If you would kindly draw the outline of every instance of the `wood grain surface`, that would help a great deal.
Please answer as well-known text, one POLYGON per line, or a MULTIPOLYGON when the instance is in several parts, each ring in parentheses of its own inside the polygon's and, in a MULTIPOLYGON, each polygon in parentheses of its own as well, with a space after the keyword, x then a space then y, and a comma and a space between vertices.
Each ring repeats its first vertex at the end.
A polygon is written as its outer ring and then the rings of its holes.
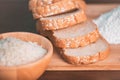
POLYGON ((63 72, 59 71, 48 71, 46 72, 45 72, 41 78, 38 80, 120 80, 120 71, 61 71, 63 72))

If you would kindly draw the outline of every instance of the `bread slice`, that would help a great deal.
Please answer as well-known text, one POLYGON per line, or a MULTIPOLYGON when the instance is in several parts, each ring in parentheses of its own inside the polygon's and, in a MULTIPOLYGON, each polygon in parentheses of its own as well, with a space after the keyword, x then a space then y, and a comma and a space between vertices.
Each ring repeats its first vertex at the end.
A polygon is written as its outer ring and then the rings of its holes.
MULTIPOLYGON (((63 48, 75 48, 81 46, 85 46, 96 41, 99 37, 99 33, 97 28, 95 24, 90 20, 89 20, 85 22, 80 24, 74 25, 74 26, 63 29, 52 31, 48 33, 48 36, 56 47, 63 48)), ((46 31, 45 33, 47 33, 46 31)))
POLYGON ((82 22, 86 21, 87 18, 86 15, 82 9, 79 9, 75 10, 71 12, 59 15, 56 15, 44 18, 40 18, 40 20, 39 20, 41 23, 42 28, 45 30, 55 30, 64 28, 69 27, 82 22))
MULTIPOLYGON (((50 16, 53 15, 65 12, 66 11, 68 11, 76 8, 76 6, 73 2, 72 0, 60 0, 55 2, 54 0, 49 0, 52 1, 48 3, 51 3, 47 5, 46 3, 45 5, 43 1, 43 5, 39 5, 34 11, 33 13, 33 17, 36 19, 42 17, 50 16)), ((39 0, 39 2, 40 2, 40 1, 39 0)))
POLYGON ((66 12, 77 8, 80 7, 84 9, 86 8, 86 6, 85 2, 81 0, 31 0, 29 3, 29 9, 32 10, 33 14, 33 16, 36 20, 37 19, 41 17, 45 17, 54 15, 66 12), (35 2, 37 1, 37 3, 35 2))
POLYGON ((110 51, 110 48, 108 44, 104 39, 101 38, 96 41, 96 42, 84 47, 73 48, 69 49, 60 49, 60 53, 64 59, 68 62, 72 64, 87 64, 92 63, 105 59, 108 55, 110 51))

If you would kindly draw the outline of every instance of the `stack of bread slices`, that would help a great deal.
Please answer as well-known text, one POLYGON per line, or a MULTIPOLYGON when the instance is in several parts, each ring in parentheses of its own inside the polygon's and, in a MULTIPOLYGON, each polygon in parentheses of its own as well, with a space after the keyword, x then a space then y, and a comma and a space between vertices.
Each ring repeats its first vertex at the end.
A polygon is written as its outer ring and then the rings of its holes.
POLYGON ((87 64, 96 62, 104 59, 108 56, 110 49, 108 43, 100 35, 96 25, 90 20, 88 20, 85 12, 86 10, 86 5, 84 1, 82 0, 30 0, 29 3, 29 9, 32 11, 34 19, 37 19, 36 26, 37 30, 40 34, 49 38, 59 52, 66 61, 72 64, 87 64))

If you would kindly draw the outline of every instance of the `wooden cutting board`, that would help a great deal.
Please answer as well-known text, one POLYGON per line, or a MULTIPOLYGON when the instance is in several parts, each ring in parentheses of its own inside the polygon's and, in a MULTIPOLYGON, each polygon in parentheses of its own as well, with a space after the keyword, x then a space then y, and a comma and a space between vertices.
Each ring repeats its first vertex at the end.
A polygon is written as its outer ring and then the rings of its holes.
MULTIPOLYGON (((63 60, 61 56, 60 57, 59 52, 57 53, 54 49, 54 53, 51 61, 47 69, 47 71, 71 71, 75 70, 73 71, 88 70, 120 70, 120 45, 111 45, 111 50, 110 54, 107 59, 106 59, 102 61, 97 62, 97 63, 86 65, 73 65, 69 64, 63 60)), ((93 19, 96 18, 101 15, 101 14, 111 10, 119 5, 120 4, 89 4, 87 7, 87 13, 88 17, 93 19)))

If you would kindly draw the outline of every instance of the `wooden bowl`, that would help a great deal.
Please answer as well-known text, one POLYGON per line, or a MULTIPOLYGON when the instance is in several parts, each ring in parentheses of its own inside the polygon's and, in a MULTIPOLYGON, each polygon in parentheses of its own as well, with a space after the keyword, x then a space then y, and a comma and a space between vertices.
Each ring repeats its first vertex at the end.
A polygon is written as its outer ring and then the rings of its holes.
POLYGON ((13 37, 26 41, 36 42, 40 45, 47 50, 47 54, 42 58, 39 60, 38 60, 35 62, 29 64, 18 66, 12 67, 0 66, 0 80, 3 80, 1 79, 6 80, 35 80, 39 78, 43 73, 47 67, 47 66, 49 63, 53 53, 53 47, 50 41, 47 39, 39 35, 31 33, 25 32, 8 32, 10 33, 6 33, 0 34, 0 39, 8 37, 13 37))

